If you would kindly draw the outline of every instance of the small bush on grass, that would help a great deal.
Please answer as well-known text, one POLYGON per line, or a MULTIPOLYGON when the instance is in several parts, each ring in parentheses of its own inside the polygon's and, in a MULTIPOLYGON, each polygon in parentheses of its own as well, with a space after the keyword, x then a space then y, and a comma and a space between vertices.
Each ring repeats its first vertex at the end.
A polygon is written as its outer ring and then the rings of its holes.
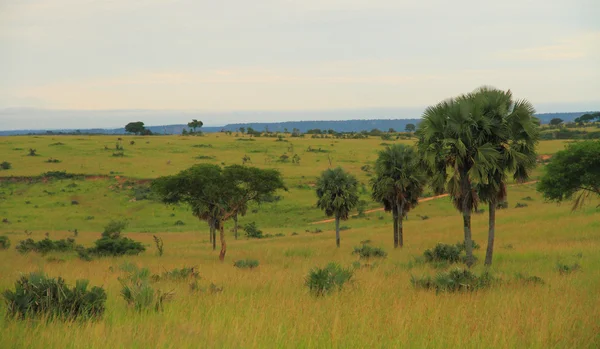
POLYGON ((541 278, 537 276, 530 276, 525 274, 519 273, 518 272, 515 276, 515 280, 524 284, 533 285, 541 285, 545 284, 544 280, 541 278))
POLYGON ((93 256, 100 256, 98 257, 111 256, 136 255, 145 251, 145 247, 141 243, 125 237, 121 237, 121 232, 126 226, 126 221, 116 221, 112 220, 104 229, 101 238, 95 241, 95 246, 87 249, 78 249, 78 253, 81 259, 88 260, 93 256))
POLYGON ((433 289, 437 292, 449 292, 472 291, 489 287, 494 280, 493 276, 488 272, 484 272, 479 276, 467 269, 455 268, 445 272, 440 272, 433 278, 426 276, 419 278, 411 275, 411 282, 416 289, 433 289))
POLYGON ((93 287, 88 290, 89 280, 77 280, 75 287, 69 288, 62 278, 53 279, 40 272, 22 276, 16 283, 14 291, 6 290, 3 294, 7 307, 7 316, 22 319, 30 317, 44 317, 49 320, 53 319, 68 320, 92 320, 100 318, 105 311, 106 293, 102 287, 93 287))
MULTIPOLYGON (((422 254, 426 262, 431 263, 449 263, 447 264, 457 263, 461 262, 465 257, 460 254, 466 250, 464 242, 460 242, 454 245, 439 243, 432 249, 428 249, 422 254)), ((472 241, 473 249, 478 249, 480 246, 474 241, 472 241)))
POLYGON ((378 247, 373 247, 367 244, 364 244, 360 247, 354 247, 354 252, 353 250, 352 254, 357 254, 361 259, 380 258, 384 258, 388 255, 387 254, 384 250, 378 247))
POLYGON ((255 222, 251 222, 251 223, 246 224, 243 229, 244 229, 246 237, 249 238, 264 238, 263 233, 261 230, 259 230, 255 222))
POLYGON ((503 202, 498 202, 496 206, 497 209, 507 209, 508 207, 508 202, 506 201, 501 201, 503 202))
POLYGON ((6 161, 2 161, 4 162, 0 163, 0 169, 4 170, 8 170, 12 168, 12 164, 6 161))
POLYGON ((49 163, 59 163, 62 162, 58 159, 52 158, 50 158, 44 162, 49 163))
POLYGON ((515 207, 516 208, 522 208, 527 207, 529 206, 525 203, 522 203, 518 202, 515 207))
POLYGON ((561 263, 562 262, 558 262, 557 265, 557 270, 558 270, 560 274, 569 274, 576 271, 580 270, 581 266, 577 263, 575 263, 570 265, 561 263))
POLYGON ((341 290, 343 286, 346 282, 350 281, 353 275, 353 270, 349 269, 346 269, 335 263, 329 263, 326 267, 322 268, 314 267, 309 273, 305 280, 305 284, 315 296, 322 296, 336 290, 341 290))
POLYGON ((136 265, 125 278, 118 278, 118 279, 122 286, 121 295, 128 305, 138 312, 145 312, 151 310, 158 312, 163 310, 164 303, 173 297, 173 292, 163 292, 160 290, 155 290, 150 283, 150 271, 146 268, 139 269, 136 265))
POLYGON ((55 179, 59 180, 68 179, 82 179, 84 175, 68 173, 65 171, 47 171, 41 175, 41 177, 49 179, 55 179))
POLYGON ((7 236, 3 235, 1 236, 0 237, 0 250, 4 249, 8 249, 9 248, 11 244, 10 240, 7 236))
POLYGON ((77 247, 73 238, 70 238, 58 240, 53 240, 46 238, 37 242, 30 238, 20 241, 16 246, 16 250, 20 253, 24 254, 30 252, 37 252, 43 254, 55 251, 58 252, 64 252, 73 251, 77 247))
POLYGON ((235 267, 242 269, 246 269, 244 268, 251 269, 258 267, 259 263, 259 261, 258 260, 250 259, 246 259, 244 260, 238 260, 234 262, 234 267, 235 267))
POLYGON ((526 201, 533 201, 533 198, 529 196, 521 198, 521 200, 526 201))
POLYGON ((196 279, 200 277, 197 267, 183 267, 180 269, 176 268, 170 271, 166 271, 161 275, 153 275, 152 278, 153 281, 166 280, 178 281, 182 281, 190 279, 196 279))

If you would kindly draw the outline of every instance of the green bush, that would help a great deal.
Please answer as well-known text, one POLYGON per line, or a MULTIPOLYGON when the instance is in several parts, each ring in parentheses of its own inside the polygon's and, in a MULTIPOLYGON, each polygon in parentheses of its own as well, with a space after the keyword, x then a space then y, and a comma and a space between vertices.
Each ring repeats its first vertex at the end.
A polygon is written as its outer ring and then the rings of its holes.
POLYGON ((163 280, 182 281, 190 279, 196 279, 200 277, 197 267, 183 267, 180 269, 176 268, 170 271, 166 271, 161 275, 153 275, 152 278, 155 281, 163 280))
POLYGON ((121 232, 125 229, 127 225, 127 221, 121 221, 111 220, 104 228, 102 235, 102 237, 115 238, 121 237, 120 236, 121 232))
POLYGON ((369 259, 374 257, 377 258, 384 258, 388 255, 387 254, 384 250, 378 247, 373 247, 367 244, 364 244, 360 247, 354 247, 354 251, 351 253, 359 255, 359 258, 364 259, 369 259))
POLYGON ((467 269, 455 268, 448 271, 439 273, 433 278, 426 276, 419 278, 411 275, 411 282, 416 289, 433 289, 437 292, 448 292, 473 291, 484 288, 489 287, 494 280, 491 274, 487 271, 478 276, 469 270, 467 269))
POLYGON ((560 274, 569 274, 573 272, 577 271, 581 268, 579 264, 577 263, 571 264, 571 265, 560 263, 562 262, 558 262, 557 265, 557 270, 558 270, 560 274))
POLYGON ((49 171, 42 174, 41 177, 49 179, 56 179, 60 180, 67 179, 79 179, 83 178, 83 175, 68 173, 65 171, 49 171))
POLYGON ((8 162, 4 161, 1 163, 0 164, 0 169, 7 170, 11 169, 12 168, 12 164, 8 162))
POLYGON ((127 276, 118 279, 122 286, 121 295, 128 305, 139 312, 143 312, 151 310, 158 312, 163 310, 163 304, 172 297, 173 293, 171 292, 163 292, 160 290, 155 290, 150 283, 150 271, 146 268, 139 269, 136 265, 129 264, 129 272, 127 276))
POLYGON ((145 247, 141 243, 125 237, 117 237, 113 238, 107 237, 103 237, 100 239, 95 241, 95 247, 88 249, 87 252, 92 255, 101 256, 112 256, 135 255, 145 251, 145 247))
POLYGON ((346 282, 350 281, 353 275, 353 271, 350 269, 346 269, 337 264, 332 262, 323 268, 316 267, 311 270, 305 280, 305 284, 315 296, 322 296, 336 290, 340 290, 346 282))
POLYGON ((259 263, 259 261, 258 260, 250 259, 247 259, 243 260, 239 260, 234 262, 234 266, 238 268, 245 268, 252 269, 258 267, 259 263))
MULTIPOLYGON (((436 263, 443 262, 451 264, 460 262, 465 258, 460 254, 466 250, 465 244, 464 242, 460 242, 454 245, 439 243, 432 250, 428 249, 422 254, 426 262, 431 263, 436 263)), ((480 246, 474 241, 472 241, 473 249, 479 249, 480 246)))
POLYGON ((44 273, 32 273, 23 276, 16 282, 14 291, 6 290, 3 294, 7 307, 7 316, 22 319, 29 317, 44 317, 48 319, 73 320, 87 320, 100 318, 105 311, 106 293, 102 287, 93 287, 88 290, 89 280, 77 280, 75 287, 69 288, 62 278, 48 278, 44 273))
POLYGON ((73 238, 70 238, 58 240, 53 240, 46 238, 37 242, 30 238, 20 241, 16 246, 16 250, 20 253, 37 252, 43 254, 55 251, 58 252, 64 252, 73 251, 77 247, 73 238))
POLYGON ((9 248, 11 244, 10 239, 6 236, 2 235, 1 237, 0 235, 0 250, 4 249, 8 249, 9 248))
POLYGON ((544 280, 541 278, 537 276, 530 276, 519 273, 518 272, 515 276, 516 281, 526 284, 537 285, 541 285, 545 284, 544 280))
POLYGON ((251 222, 247 224, 246 224, 243 229, 244 229, 246 237, 249 238, 263 238, 263 231, 259 230, 255 222, 251 222))
POLYGON ((515 207, 516 208, 521 208, 529 206, 525 203, 522 203, 518 202, 515 207))

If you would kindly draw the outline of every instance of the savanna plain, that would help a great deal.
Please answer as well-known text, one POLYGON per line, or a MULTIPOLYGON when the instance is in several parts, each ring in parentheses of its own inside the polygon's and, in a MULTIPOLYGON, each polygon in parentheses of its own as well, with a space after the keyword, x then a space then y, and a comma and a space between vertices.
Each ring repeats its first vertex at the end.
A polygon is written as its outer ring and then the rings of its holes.
MULTIPOLYGON (((491 273, 499 280, 490 287, 472 292, 449 293, 415 289, 410 277, 435 276, 441 269, 418 261, 425 251, 440 242, 453 244, 462 240, 462 218, 447 197, 425 200, 411 211, 404 223, 404 247, 393 249, 392 218, 370 199, 369 168, 388 143, 414 144, 414 138, 384 141, 379 139, 275 138, 219 133, 199 136, 20 136, 0 138, 0 160, 13 164, 11 169, 0 171, 0 234, 9 237, 13 246, 0 252, 0 290, 12 289, 19 276, 40 270, 52 277, 62 277, 70 284, 81 278, 106 289, 107 298, 105 315, 96 321, 18 320, 8 317, 5 303, 0 304, 0 348, 257 348, 261 347, 340 348, 600 348, 600 212, 595 201, 572 213, 570 204, 546 203, 532 183, 508 185, 508 207, 497 211, 495 252, 491 273), (239 239, 234 239, 232 220, 226 221, 227 254, 223 263, 209 241, 208 224, 194 217, 187 206, 167 206, 153 199, 146 187, 153 178, 176 173, 198 163, 225 165, 241 164, 246 156, 246 164, 261 168, 277 168, 282 174, 288 191, 280 190, 270 202, 250 206, 239 222, 240 227, 252 222, 271 238, 247 239, 241 229, 239 239), (340 166, 360 180, 360 197, 367 202, 366 213, 342 222, 341 247, 336 249, 334 226, 316 206, 315 181, 323 170, 340 166), (20 253, 13 247, 29 237, 35 240, 74 238, 79 245, 91 246, 111 220, 127 221, 123 235, 144 244, 147 250, 139 255, 81 260, 75 252, 20 253), (120 280, 132 264, 158 275, 175 268, 194 267, 199 276, 194 280, 157 279, 152 286, 170 294, 159 311, 138 312, 122 298, 120 280), (310 270, 333 262, 354 270, 353 278, 340 290, 318 298, 304 285, 310 270), (387 258, 360 260, 352 251, 366 241, 387 251, 387 258), (50 170, 83 175, 72 178, 39 177, 50 170), (254 259, 260 264, 252 269, 235 268, 235 260, 254 259), (155 247, 154 235, 164 241, 164 254, 160 257, 155 247), (576 273, 561 272, 559 265, 580 265, 576 273), (544 282, 519 282, 534 275, 544 282), (115 154, 117 143, 125 149, 115 154), (290 161, 295 153, 300 161, 290 161)), ((480 262, 471 269, 482 273, 488 222, 487 212, 473 215, 473 239, 483 247, 474 252, 480 262)), ((550 155, 564 148, 566 141, 540 141, 537 153, 550 155)), ((540 163, 531 177, 534 182, 545 170, 540 163)))

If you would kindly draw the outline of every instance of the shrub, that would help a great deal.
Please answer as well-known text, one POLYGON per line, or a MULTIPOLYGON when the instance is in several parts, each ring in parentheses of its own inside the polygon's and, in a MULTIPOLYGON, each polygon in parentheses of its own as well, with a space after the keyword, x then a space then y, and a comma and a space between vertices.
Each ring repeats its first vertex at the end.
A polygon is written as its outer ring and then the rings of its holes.
POLYGON ((560 263, 562 262, 558 262, 557 265, 557 270, 558 270, 560 274, 569 274, 573 272, 577 271, 580 269, 580 265, 577 263, 571 264, 571 265, 560 263))
POLYGON ((527 201, 533 201, 533 198, 529 196, 523 198, 520 200, 527 201))
POLYGON ((521 208, 529 206, 525 203, 522 203, 518 202, 515 207, 516 208, 521 208))
POLYGON ((114 157, 123 157, 125 156, 124 151, 115 151, 117 152, 113 152, 112 155, 114 157))
POLYGON ((79 205, 79 202, 75 200, 72 200, 71 203, 71 205, 79 205))
MULTIPOLYGON (((452 264, 460 262, 463 258, 460 254, 466 250, 465 242, 460 242, 454 245, 439 243, 435 246, 433 250, 427 249, 423 254, 426 262, 432 263, 436 263, 443 262, 452 264)), ((472 241, 473 249, 478 249, 480 246, 474 241, 472 241)))
POLYGON ((537 276, 530 276, 519 273, 518 272, 515 276, 516 281, 526 284, 538 285, 542 285, 545 284, 544 280, 541 278, 537 276))
POLYGON ((100 239, 95 241, 95 247, 88 249, 87 252, 92 255, 103 256, 112 256, 135 255, 145 251, 145 247, 141 243, 125 237, 117 237, 113 238, 107 237, 103 237, 100 239))
POLYGON ((58 179, 60 180, 65 179, 80 179, 84 176, 65 172, 67 171, 49 171, 42 174, 41 177, 49 179, 58 179))
POLYGON ((2 235, 1 237, 0 235, 0 250, 4 249, 8 249, 9 248, 11 244, 10 239, 6 236, 2 235))
POLYGON ((173 293, 171 292, 163 292, 160 290, 156 290, 151 286, 150 279, 150 271, 146 268, 139 269, 136 265, 129 265, 131 269, 126 277, 118 279, 122 286, 121 295, 128 305, 133 307, 137 312, 148 311, 152 309, 158 312, 163 310, 163 304, 172 297, 173 293))
POLYGON ((478 276, 469 270, 467 269, 455 268, 449 271, 438 273, 434 279, 429 276, 425 276, 420 278, 411 275, 411 282, 416 289, 433 289, 437 292, 447 292, 474 291, 483 288, 489 287, 494 280, 491 274, 487 271, 478 276))
POLYGON ((305 284, 315 296, 322 296, 327 294, 332 291, 340 290, 346 282, 350 281, 353 275, 353 271, 350 269, 346 269, 335 263, 329 263, 326 267, 322 268, 314 267, 309 273, 305 280, 305 284))
POLYGON ((2 161, 4 162, 0 163, 0 168, 4 170, 8 170, 12 168, 12 164, 6 161, 2 161))
POLYGON ((37 152, 36 149, 30 148, 28 154, 28 156, 37 156, 37 152))
POLYGON ((244 227, 245 235, 249 238, 263 238, 263 231, 259 230, 255 222, 247 223, 244 227))
POLYGON ((299 235, 297 232, 292 232, 291 236, 294 236, 299 235))
POLYGON ((200 155, 198 156, 196 156, 195 159, 202 160, 208 160, 215 159, 215 157, 214 156, 200 155))
POLYGON ((180 269, 176 268, 170 271, 166 271, 161 275, 153 275, 152 279, 155 281, 162 280, 162 279, 169 280, 180 281, 190 279, 196 279, 200 277, 197 267, 183 267, 180 269))
POLYGON ((496 208, 499 209, 507 209, 508 207, 508 202, 506 201, 501 201, 503 202, 499 202, 496 204, 496 208))
POLYGON ((61 161, 57 159, 51 158, 50 158, 44 162, 49 163, 60 163, 61 161))
POLYGON ((121 221, 111 220, 104 228, 102 235, 102 237, 115 238, 121 237, 120 236, 121 232, 125 229, 127 225, 127 221, 121 221))
POLYGON ((258 260, 250 259, 247 259, 243 260, 239 260, 234 262, 234 267, 241 268, 245 268, 252 269, 258 267, 259 263, 259 261, 258 260))
POLYGON ((69 288, 62 278, 53 279, 40 272, 23 276, 15 283, 15 291, 7 290, 3 293, 7 306, 7 315, 21 319, 29 317, 44 317, 48 319, 73 320, 82 320, 97 319, 101 317, 105 311, 106 293, 102 287, 93 287, 88 290, 89 280, 77 280, 75 287, 69 288))
POLYGON ((384 258, 388 255, 387 254, 384 250, 378 247, 373 247, 367 244, 364 244, 360 247, 354 247, 354 251, 351 253, 359 255, 359 258, 363 259, 367 259, 367 260, 374 257, 377 258, 384 258))
POLYGON ((20 253, 24 254, 32 251, 44 254, 55 251, 58 252, 66 252, 74 250, 76 247, 75 240, 71 238, 63 239, 54 241, 48 238, 38 241, 37 242, 30 238, 20 241, 16 246, 16 250, 20 253))
POLYGON ((173 224, 176 226, 182 226, 186 224, 182 221, 180 220, 178 220, 173 224))

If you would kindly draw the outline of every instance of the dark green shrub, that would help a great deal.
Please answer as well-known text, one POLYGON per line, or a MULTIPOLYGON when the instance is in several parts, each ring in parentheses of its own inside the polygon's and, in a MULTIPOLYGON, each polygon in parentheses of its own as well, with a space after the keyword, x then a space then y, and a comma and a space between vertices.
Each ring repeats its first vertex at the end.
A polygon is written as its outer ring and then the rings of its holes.
POLYGON ((122 286, 121 295, 128 305, 137 311, 142 312, 152 310, 158 312, 163 310, 163 304, 173 296, 173 292, 163 292, 160 290, 155 290, 150 283, 150 271, 146 268, 139 269, 136 265, 129 265, 131 269, 126 277, 118 278, 118 279, 122 286))
POLYGON ((178 220, 173 224, 176 226, 182 226, 186 224, 182 221, 180 220, 178 220))
POLYGON ((520 200, 527 201, 533 201, 533 198, 529 196, 523 198, 520 200))
POLYGON ((562 262, 558 262, 557 265, 557 270, 558 270, 560 274, 569 274, 573 272, 577 271, 581 268, 579 264, 577 263, 571 264, 571 265, 560 263, 562 262))
POLYGON ((49 179, 56 179, 60 180, 67 179, 79 179, 83 178, 83 175, 68 173, 65 171, 49 171, 42 174, 41 177, 49 179))
POLYGON ((258 260, 250 259, 247 259, 243 260, 239 260, 234 262, 234 266, 238 268, 245 268, 252 269, 258 267, 259 263, 259 261, 258 260))
POLYGON ((49 163, 60 163, 61 161, 57 159, 51 158, 50 158, 44 162, 49 163))
POLYGON ((529 206, 525 203, 522 203, 518 202, 515 207, 516 208, 521 208, 529 206))
POLYGON ((508 207, 508 202, 506 201, 501 201, 503 202, 498 202, 496 206, 497 209, 507 209, 508 207))
POLYGON ((198 156, 196 156, 195 159, 202 160, 211 160, 216 158, 214 156, 200 155, 198 156))
POLYGON ((384 250, 378 247, 373 247, 367 244, 364 244, 360 247, 354 247, 354 251, 351 253, 359 255, 359 258, 363 259, 378 258, 384 258, 388 255, 387 254, 384 250))
POLYGON ((125 229, 127 225, 127 221, 121 221, 111 220, 104 228, 102 235, 102 237, 115 238, 121 237, 120 236, 121 232, 125 229))
MULTIPOLYGON (((423 254, 425 262, 437 264, 441 263, 446 264, 458 263, 464 260, 464 256, 461 255, 466 249, 464 242, 460 242, 454 245, 439 243, 435 246, 433 250, 427 249, 423 254)), ((472 241, 473 250, 481 248, 475 241, 472 241)))
POLYGON ((297 232, 292 232, 291 236, 294 236, 299 235, 297 232))
POLYGON ((247 224, 246 224, 243 229, 244 229, 246 237, 249 238, 263 238, 263 231, 259 230, 255 222, 251 222, 247 224))
POLYGON ((62 278, 48 278, 44 273, 32 273, 23 276, 16 282, 14 291, 6 290, 3 294, 7 307, 7 316, 22 319, 29 317, 44 317, 48 319, 73 320, 87 320, 100 318, 105 311, 106 293, 102 287, 93 287, 88 290, 89 280, 77 280, 75 287, 69 288, 62 278))
POLYGON ((12 168, 12 164, 6 161, 2 161, 4 162, 0 163, 0 169, 7 170, 11 169, 12 168))
POLYGON ((112 256, 135 255, 145 251, 145 247, 141 243, 125 237, 119 237, 113 238, 107 237, 103 237, 95 242, 95 247, 88 249, 88 253, 92 255, 103 256, 112 256))
POLYGON ((75 250, 76 246, 74 238, 70 238, 58 240, 53 240, 46 238, 37 242, 30 238, 20 241, 16 246, 16 250, 20 253, 37 252, 43 254, 55 251, 58 252, 66 252, 75 250))
POLYGON ((342 226, 338 229, 341 231, 349 230, 352 228, 348 226, 342 226))
POLYGON ((184 267, 180 269, 176 268, 170 271, 166 271, 161 275, 153 275, 152 278, 155 281, 163 280, 184 281, 190 279, 196 279, 200 277, 197 267, 184 267))
POLYGON ((305 280, 305 284, 315 296, 322 296, 327 294, 332 291, 340 290, 346 282, 350 281, 353 275, 353 271, 350 269, 346 269, 337 264, 332 262, 323 268, 316 267, 311 270, 305 280))
POLYGON ((437 292, 448 292, 473 291, 490 286, 494 280, 491 274, 487 271, 478 276, 469 270, 467 269, 455 268, 448 271, 438 273, 434 279, 429 276, 425 276, 420 278, 411 275, 411 282, 416 289, 433 289, 437 292))
POLYGON ((8 249, 9 248, 11 244, 10 239, 6 236, 2 235, 1 237, 0 235, 0 250, 4 249, 8 249))
POLYGON ((38 155, 36 149, 30 148, 28 154, 26 155, 31 156, 36 156, 38 155))

